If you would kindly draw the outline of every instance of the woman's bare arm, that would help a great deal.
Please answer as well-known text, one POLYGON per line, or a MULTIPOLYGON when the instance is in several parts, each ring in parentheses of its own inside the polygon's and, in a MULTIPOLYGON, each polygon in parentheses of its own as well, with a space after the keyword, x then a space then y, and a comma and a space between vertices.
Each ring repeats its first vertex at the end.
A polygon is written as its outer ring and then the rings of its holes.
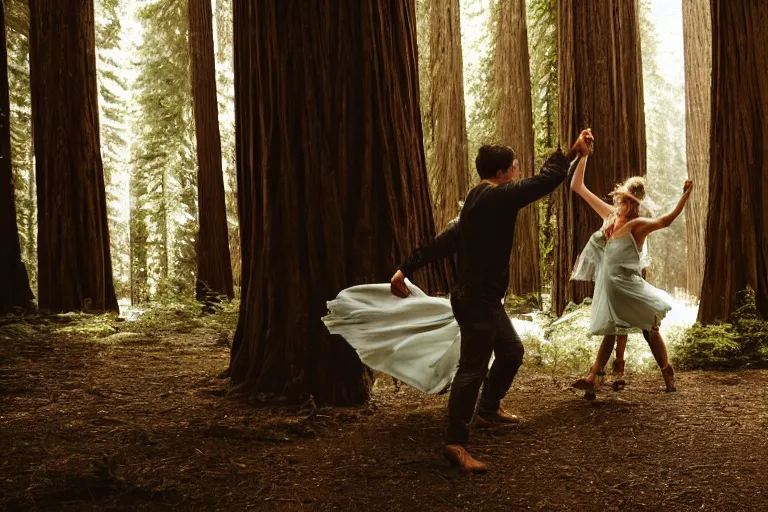
POLYGON ((583 198, 603 219, 607 218, 612 212, 612 207, 603 201, 584 185, 584 174, 588 156, 584 156, 578 163, 570 184, 571 190, 583 198))
POLYGON ((681 213, 690 195, 692 187, 692 181, 686 180, 684 187, 683 194, 674 209, 668 213, 657 218, 642 218, 633 220, 632 233, 638 245, 642 247, 645 238, 652 232, 668 227, 681 213))

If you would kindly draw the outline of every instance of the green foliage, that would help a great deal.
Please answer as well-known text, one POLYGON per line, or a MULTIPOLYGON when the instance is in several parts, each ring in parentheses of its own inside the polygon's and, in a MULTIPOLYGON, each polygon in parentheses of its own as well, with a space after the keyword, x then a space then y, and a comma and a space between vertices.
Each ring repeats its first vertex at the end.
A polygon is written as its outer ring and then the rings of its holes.
POLYGON ((6 20, 10 106, 11 153, 18 228, 23 260, 28 272, 32 290, 37 291, 37 227, 35 173, 33 165, 33 158, 31 112, 31 96, 29 72, 29 26, 30 22, 28 4, 25 0, 6 0, 6 20))
POLYGON ((128 114, 126 100, 127 86, 123 76, 124 71, 119 63, 121 56, 122 31, 121 18, 125 16, 125 11, 119 0, 99 0, 94 4, 95 12, 95 34, 97 58, 97 78, 99 97, 101 151, 103 163, 110 237, 110 246, 113 268, 114 287, 118 298, 124 298, 130 296, 130 264, 128 204, 125 200, 127 183, 124 177, 129 173, 127 158, 128 145, 126 139, 127 133, 126 118, 128 114))
POLYGON ((488 9, 483 0, 467 0, 460 3, 462 14, 462 39, 464 70, 464 85, 467 116, 468 164, 472 184, 476 184, 479 180, 474 163, 479 147, 484 144, 494 143, 496 115, 495 99, 491 82, 492 70, 493 26, 496 8, 488 9), (479 35, 473 40, 464 35, 471 32, 479 35))
MULTIPOLYGON (((650 18, 650 5, 648 0, 640 2, 640 18, 647 149, 647 180, 649 197, 660 207, 659 215, 672 209, 681 196, 684 182, 687 178, 685 154, 685 122, 684 85, 682 81, 675 82, 660 71, 657 60, 659 53, 658 36, 650 18)), ((684 288, 686 284, 686 249, 685 216, 680 216, 670 227, 653 234, 646 243, 652 261, 647 277, 651 283, 671 291, 674 287, 684 288)))
POLYGON ((556 4, 556 0, 529 0, 527 8, 528 34, 531 75, 531 81, 536 159, 541 162, 558 147, 557 119, 558 103, 558 58, 556 4))
POLYGON ((521 296, 509 294, 505 297, 504 306, 506 310, 509 314, 522 314, 529 313, 533 311, 541 309, 541 304, 539 300, 538 294, 532 293, 521 296))
POLYGON ((555 238, 557 231, 557 221, 555 213, 555 201, 551 194, 544 200, 538 202, 536 206, 539 210, 539 239, 540 261, 540 270, 542 287, 546 290, 551 289, 553 260, 555 242, 555 238))
POLYGON ((57 333, 68 334, 76 334, 96 338, 102 338, 117 333, 117 329, 111 325, 111 318, 86 316, 87 321, 82 321, 57 329, 57 333))
MULTIPOLYGON (((528 34, 531 74, 531 83, 535 145, 534 150, 537 169, 541 166, 546 159, 558 146, 557 117, 558 87, 557 37, 556 0, 529 0, 527 7, 528 34)), ((540 264, 541 281, 546 289, 550 286, 554 241, 557 227, 555 215, 554 198, 550 195, 543 201, 538 202, 540 227, 539 232, 540 264)))
POLYGON ((208 329, 221 333, 223 342, 228 343, 230 335, 236 327, 239 308, 239 301, 224 301, 215 305, 213 313, 202 314, 202 304, 187 296, 168 296, 165 303, 152 303, 141 309, 130 307, 121 311, 121 318, 113 313, 95 314, 77 312, 52 315, 26 315, 23 320, 0 326, 0 341, 9 339, 30 338, 40 334, 53 333, 100 343, 139 343, 162 332, 186 333, 196 329, 208 329))
POLYGON ((196 184, 197 166, 194 141, 188 36, 187 3, 183 0, 157 0, 143 3, 137 14, 143 28, 143 39, 137 51, 139 75, 134 84, 137 106, 136 141, 133 147, 131 230, 131 248, 134 265, 139 264, 139 271, 133 271, 133 286, 143 293, 134 293, 135 298, 144 299, 144 291, 162 296, 178 293, 193 295, 196 264, 195 242, 197 230, 196 184))
POLYGON ((239 309, 239 300, 230 301, 224 300, 214 306, 214 314, 203 313, 203 305, 192 297, 185 295, 168 295, 160 302, 151 303, 148 308, 142 311, 135 321, 129 323, 131 331, 143 332, 149 334, 160 331, 188 332, 197 328, 208 328, 224 333, 232 332, 236 328, 239 309))
POLYGON ((674 358, 679 367, 686 369, 701 369, 755 367, 768 367, 768 321, 760 317, 756 308, 754 290, 749 288, 739 293, 737 300, 737 307, 732 314, 728 323, 716 324, 705 326, 697 323, 686 332, 682 341, 674 348, 674 358))

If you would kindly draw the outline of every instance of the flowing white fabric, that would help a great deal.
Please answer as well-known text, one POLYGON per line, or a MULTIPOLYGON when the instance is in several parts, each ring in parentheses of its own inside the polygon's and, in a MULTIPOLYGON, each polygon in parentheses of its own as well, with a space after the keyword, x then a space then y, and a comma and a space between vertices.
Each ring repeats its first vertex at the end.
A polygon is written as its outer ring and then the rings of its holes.
POLYGON ((357 352, 362 362, 372 368, 390 375, 407 384, 428 393, 439 393, 451 383, 460 357, 460 331, 448 299, 429 296, 406 278, 411 295, 406 300, 392 295, 389 284, 375 284, 355 286, 341 291, 335 299, 327 303, 329 314, 322 319, 331 334, 340 334, 357 352))

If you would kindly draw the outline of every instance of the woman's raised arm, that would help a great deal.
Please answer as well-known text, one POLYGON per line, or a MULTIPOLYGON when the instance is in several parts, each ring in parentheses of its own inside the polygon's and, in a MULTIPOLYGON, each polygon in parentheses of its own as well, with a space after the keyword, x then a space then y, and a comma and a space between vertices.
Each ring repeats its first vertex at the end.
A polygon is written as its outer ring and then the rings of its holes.
POLYGON ((642 242, 651 232, 668 227, 680 214, 683 210, 686 203, 690 195, 693 184, 691 180, 686 180, 684 186, 683 193, 678 203, 673 210, 668 213, 657 218, 649 219, 636 219, 637 222, 633 225, 632 230, 633 235, 637 241, 638 245, 642 246, 642 242))
POLYGON ((588 156, 583 156, 578 163, 570 184, 571 190, 581 196, 593 209, 599 215, 604 219, 608 217, 613 211, 612 207, 603 201, 584 185, 584 174, 588 156))

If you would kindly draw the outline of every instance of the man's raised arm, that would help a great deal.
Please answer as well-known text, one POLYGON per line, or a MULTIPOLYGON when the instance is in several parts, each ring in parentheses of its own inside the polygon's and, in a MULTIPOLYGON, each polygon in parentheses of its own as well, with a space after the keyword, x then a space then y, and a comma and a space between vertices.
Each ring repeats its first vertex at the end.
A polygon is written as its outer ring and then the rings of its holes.
POLYGON ((587 155, 593 139, 590 129, 585 129, 580 135, 567 155, 558 149, 543 165, 540 173, 534 176, 520 180, 514 183, 503 185, 515 199, 521 207, 540 199, 552 192, 568 175, 571 165, 577 157, 587 155))

